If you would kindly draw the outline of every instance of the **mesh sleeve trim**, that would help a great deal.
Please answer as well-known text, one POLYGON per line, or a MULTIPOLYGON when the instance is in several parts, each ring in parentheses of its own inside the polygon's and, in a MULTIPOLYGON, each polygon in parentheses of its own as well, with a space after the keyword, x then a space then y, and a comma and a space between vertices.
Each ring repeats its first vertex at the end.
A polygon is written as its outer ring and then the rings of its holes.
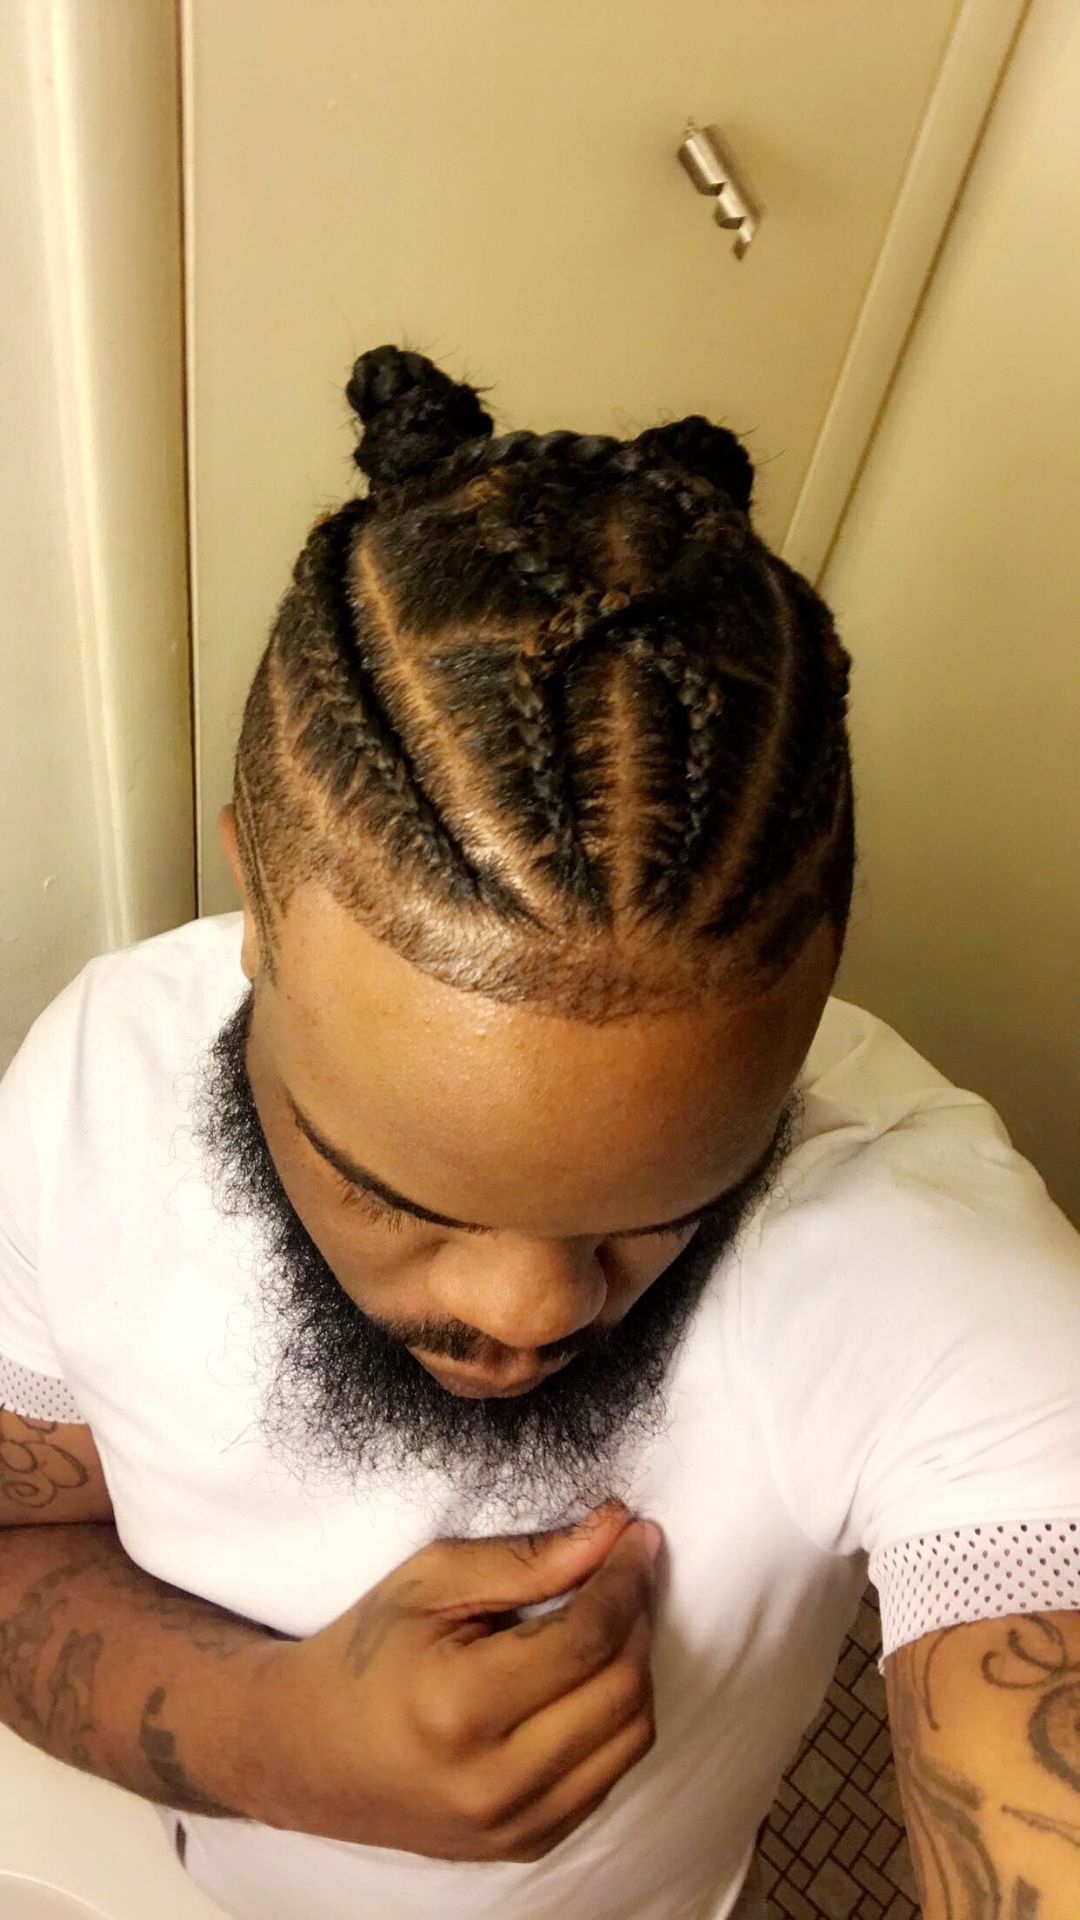
POLYGON ((0 1407, 22 1417, 66 1423, 85 1423, 85 1417, 65 1382, 57 1377, 32 1370, 0 1353, 0 1407))
POLYGON ((928 1633, 942 1628, 1010 1615, 1056 1610, 1080 1610, 1080 1519, 982 1524, 913 1537, 876 1550, 869 1559, 869 1577, 878 1590, 881 1604, 882 1646, 879 1672, 891 1651, 928 1633))

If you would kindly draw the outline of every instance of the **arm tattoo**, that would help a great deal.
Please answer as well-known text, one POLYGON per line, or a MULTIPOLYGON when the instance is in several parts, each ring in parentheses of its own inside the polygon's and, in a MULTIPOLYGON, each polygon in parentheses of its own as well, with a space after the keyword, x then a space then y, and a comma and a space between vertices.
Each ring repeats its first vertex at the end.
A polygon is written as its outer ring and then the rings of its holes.
POLYGON ((935 1732, 940 1731, 940 1726, 934 1712, 931 1690, 931 1674, 936 1656, 942 1646, 953 1634, 961 1629, 954 1626, 940 1631, 935 1637, 924 1662, 920 1687, 920 1693, 927 1724, 935 1732))
POLYGON ((181 1633, 196 1650, 223 1661, 232 1658, 250 1644, 252 1637, 288 1638, 275 1629, 224 1612, 217 1604, 174 1588, 139 1566, 119 1546, 112 1524, 92 1536, 89 1528, 86 1566, 94 1565, 107 1594, 122 1594, 131 1612, 153 1619, 164 1631, 181 1633))
POLYGON ((891 1727, 912 1860, 921 1904, 926 1912, 947 1920, 1015 1920, 1026 1913, 1015 1897, 1007 1910, 1001 1878, 981 1826, 985 1797, 973 1782, 936 1761, 929 1751, 925 1733, 940 1731, 930 1694, 929 1673, 943 1635, 935 1637, 928 1649, 922 1641, 898 1649, 887 1664, 891 1727))
POLYGON ((390 1593, 373 1598, 362 1610, 353 1628, 345 1649, 344 1661, 352 1677, 359 1678, 373 1662, 391 1631, 408 1607, 410 1599, 421 1583, 414 1579, 405 1582, 390 1593))
POLYGON ((184 1594, 157 1580, 131 1562, 118 1561, 108 1569, 107 1582, 110 1591, 123 1592, 133 1610, 154 1620, 164 1631, 181 1633, 195 1649, 224 1662, 250 1645, 253 1635, 284 1639, 273 1629, 224 1614, 211 1602, 184 1594))
MULTIPOLYGON (((92 1772, 102 1772, 101 1756, 92 1752, 91 1738, 97 1731, 93 1696, 106 1641, 104 1633, 73 1626, 69 1614, 82 1598, 90 1605, 119 1593, 124 1599, 110 1643, 113 1652, 122 1651, 126 1614, 148 1616, 168 1632, 178 1632, 199 1651, 218 1661, 229 1660, 256 1637, 286 1637, 220 1612, 213 1604, 179 1592, 141 1570, 118 1548, 114 1528, 95 1524, 54 1529, 65 1538, 65 1559, 31 1585, 0 1624, 0 1678, 17 1710, 11 1721, 15 1731, 69 1763, 92 1772)), ((188 1781, 177 1755, 175 1735, 156 1720, 165 1700, 165 1689, 158 1687, 144 1706, 138 1742, 158 1786, 166 1789, 168 1803, 185 1810, 241 1819, 245 1816, 200 1794, 188 1781)))
POLYGON ((73 1630, 68 1634, 48 1683, 49 1711, 45 1732, 50 1747, 57 1747, 65 1759, 82 1768, 93 1770, 93 1762, 86 1743, 86 1735, 94 1730, 91 1701, 96 1666, 103 1647, 103 1639, 99 1633, 80 1633, 73 1630))
POLYGON ((22 1509, 39 1510, 51 1505, 58 1493, 76 1490, 87 1485, 89 1473, 73 1455, 50 1438, 58 1424, 0 1412, 0 1498, 22 1509))
MULTIPOLYGON (((932 1736, 949 1734, 934 1686, 936 1660, 945 1642, 964 1627, 951 1627, 930 1638, 899 1649, 889 1662, 890 1708, 906 1816, 920 1898, 931 1912, 948 1920, 1040 1920, 1044 1896, 1026 1873, 1006 1886, 987 1839, 1001 1816, 1080 1853, 1080 1821, 1062 1817, 1059 1806, 995 1805, 973 1782, 942 1766, 932 1736)), ((982 1654, 976 1670, 983 1684, 1002 1693, 1026 1696, 1024 1734, 1027 1758, 1044 1774, 1080 1794, 1080 1659, 1070 1657, 1070 1642, 1054 1618, 1034 1614, 1006 1627, 998 1644, 982 1654)), ((1061 1892, 1058 1872, 1047 1887, 1061 1892)))
POLYGON ((49 1751, 56 1751, 73 1764, 93 1770, 86 1735, 93 1731, 92 1696, 96 1667, 104 1645, 100 1633, 71 1630, 66 1635, 52 1669, 41 1683, 45 1652, 58 1629, 66 1603, 64 1588, 66 1580, 89 1564, 84 1557, 51 1572, 28 1591, 18 1609, 0 1625, 0 1679, 6 1681, 21 1716, 24 1730, 49 1751))
POLYGON ((1051 1817, 1035 1810, 1024 1809, 1003 1805, 1000 1811, 1036 1830, 1054 1834, 1080 1850, 1080 1825, 1051 1817))
POLYGON ((1080 1661, 1070 1661, 1064 1635, 1055 1622, 1042 1615, 1031 1615, 1021 1626, 1009 1629, 1005 1649, 986 1653, 981 1664, 982 1678, 990 1685, 1004 1690, 1033 1692, 1039 1695, 1028 1720, 1028 1745, 1038 1765, 1080 1793, 1080 1661))
POLYGON ((175 1734, 156 1721, 165 1703, 166 1690, 159 1686, 151 1694, 144 1705, 139 1734, 139 1744, 157 1783, 166 1790, 167 1803, 179 1810, 229 1818, 244 1818, 237 1810, 214 1801, 201 1794, 189 1780, 177 1753, 175 1734))
POLYGON ((45 1736, 49 1717, 37 1704, 38 1679, 45 1651, 58 1628, 59 1620, 67 1603, 64 1589, 68 1580, 86 1569, 93 1562, 83 1555, 52 1571, 28 1590, 16 1610, 0 1624, 0 1679, 7 1683, 26 1727, 36 1736, 45 1736))
MULTIPOLYGON (((931 1728, 937 1727, 928 1708, 927 1674, 917 1672, 918 1645, 899 1649, 893 1696, 892 1727, 915 1877, 923 1907, 944 1914, 946 1920, 1004 1920, 1001 1880, 981 1831, 980 1818, 984 1796, 972 1782, 934 1762, 927 1751, 920 1722, 920 1712, 931 1728)), ((935 1649, 922 1656, 928 1663, 935 1649)))

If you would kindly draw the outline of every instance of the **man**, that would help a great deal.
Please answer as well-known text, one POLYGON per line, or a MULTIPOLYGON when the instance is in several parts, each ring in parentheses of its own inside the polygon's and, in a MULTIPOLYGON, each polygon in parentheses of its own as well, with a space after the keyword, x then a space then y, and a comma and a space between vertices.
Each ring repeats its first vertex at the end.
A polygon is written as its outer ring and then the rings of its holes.
POLYGON ((746 1870, 782 1770, 823 1695, 869 1568, 882 1593, 889 1713, 926 1920, 1073 1920, 1080 1909, 1080 1295, 1076 1238, 984 1102, 951 1086, 880 1022, 830 996, 848 917, 855 846, 845 712, 848 663, 822 602, 751 531, 751 466, 734 437, 697 416, 625 442, 566 434, 493 436, 476 396, 418 356, 385 346, 361 357, 350 383, 370 489, 311 530, 248 699, 223 837, 245 908, 94 961, 33 1027, 0 1093, 0 1314, 9 1533, 0 1585, 5 1719, 28 1738, 175 1811, 193 1877, 239 1920, 414 1916, 718 1920, 749 1907, 746 1870))

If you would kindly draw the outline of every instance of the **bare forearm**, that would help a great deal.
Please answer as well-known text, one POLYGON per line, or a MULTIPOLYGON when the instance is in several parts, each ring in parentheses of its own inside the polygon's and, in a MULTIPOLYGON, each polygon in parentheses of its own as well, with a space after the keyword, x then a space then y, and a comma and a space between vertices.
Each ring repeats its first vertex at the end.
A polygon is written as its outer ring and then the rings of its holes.
POLYGON ((0 1531, 0 1719, 24 1738, 65 1762, 118 1783, 151 1800, 198 1813, 244 1818, 245 1768, 255 1749, 249 1724, 260 1658, 278 1635, 160 1581, 136 1566, 123 1551, 112 1523, 17 1528, 0 1531))

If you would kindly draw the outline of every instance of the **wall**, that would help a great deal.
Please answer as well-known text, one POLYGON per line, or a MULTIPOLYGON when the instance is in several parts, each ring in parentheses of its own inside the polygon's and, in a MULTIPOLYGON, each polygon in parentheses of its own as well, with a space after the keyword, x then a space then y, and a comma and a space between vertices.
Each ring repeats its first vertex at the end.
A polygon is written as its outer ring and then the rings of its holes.
POLYGON ((0 11, 0 194, 5 290, 0 330, 5 430, 0 506, 6 617, 0 637, 0 803, 5 855, 0 866, 0 1069, 34 1016, 92 954, 182 921, 194 912, 187 632, 175 21, 168 0, 10 0, 0 11))
POLYGON ((1034 1, 823 583, 856 663, 853 716, 863 871, 839 990, 887 1018, 951 1077, 988 1095, 1062 1204, 1080 1219, 1078 972, 1080 897, 1077 879, 1080 556, 1080 250, 1080 18, 1073 0, 1034 1))
POLYGON ((243 703, 275 609, 312 518, 353 491, 352 432, 341 389, 355 353, 387 339, 421 347, 455 375, 484 385, 500 425, 633 434, 652 421, 702 410, 746 432, 759 470, 756 510, 764 533, 816 568, 834 529, 1013 29, 1021 0, 912 0, 889 8, 860 1, 684 0, 671 9, 643 0, 544 0, 542 7, 435 0, 321 0, 318 32, 295 0, 261 0, 255 43, 246 0, 183 0, 189 366, 202 903, 211 912, 236 902, 213 827, 228 792, 243 703), (759 238, 742 264, 674 157, 687 114, 720 120, 768 209, 759 238))

